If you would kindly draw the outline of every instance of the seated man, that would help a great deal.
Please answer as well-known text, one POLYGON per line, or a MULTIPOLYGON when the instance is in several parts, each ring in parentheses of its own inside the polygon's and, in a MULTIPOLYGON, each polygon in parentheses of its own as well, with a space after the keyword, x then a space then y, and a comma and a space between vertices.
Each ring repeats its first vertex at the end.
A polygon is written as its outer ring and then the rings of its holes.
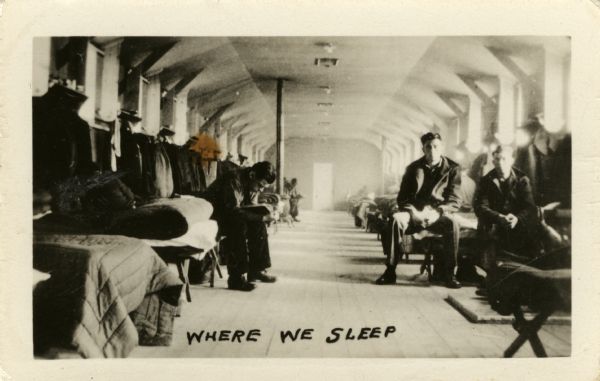
POLYGON ((401 243, 403 234, 412 234, 423 230, 427 230, 442 235, 444 243, 443 277, 447 287, 452 288, 457 288, 461 287, 454 274, 458 250, 459 232, 460 227, 452 218, 451 213, 458 210, 461 201, 458 192, 460 185, 461 172, 459 165, 441 154, 442 148, 441 136, 436 133, 427 133, 421 137, 422 148, 425 155, 408 166, 402 180, 397 200, 399 212, 394 214, 394 223, 390 226, 382 241, 387 258, 387 268, 382 276, 376 280, 376 284, 393 284, 396 280, 395 270, 399 259, 402 255, 403 249, 401 243), (400 243, 396 251, 393 247, 396 242, 400 243), (397 224, 397 237, 393 225, 397 224))
POLYGON ((250 291, 254 289, 253 281, 259 281, 269 283, 275 282, 276 278, 267 274, 265 270, 271 266, 266 223, 273 221, 275 216, 271 215, 263 216, 239 207, 256 204, 258 195, 268 184, 274 183, 276 176, 273 166, 268 162, 259 162, 250 167, 238 169, 227 173, 213 182, 202 196, 214 206, 213 218, 217 221, 220 234, 226 236, 224 243, 229 276, 228 281, 228 287, 235 290, 250 291), (243 276, 248 272, 248 280, 243 276))
POLYGON ((492 161, 494 168, 486 175, 481 178, 474 200, 474 209, 478 219, 478 230, 485 246, 483 251, 482 266, 489 274, 496 266, 496 253, 501 251, 507 255, 512 255, 512 260, 525 261, 529 258, 535 258, 541 249, 538 233, 539 219, 529 179, 520 171, 513 167, 513 149, 509 146, 499 146, 492 154, 492 161))

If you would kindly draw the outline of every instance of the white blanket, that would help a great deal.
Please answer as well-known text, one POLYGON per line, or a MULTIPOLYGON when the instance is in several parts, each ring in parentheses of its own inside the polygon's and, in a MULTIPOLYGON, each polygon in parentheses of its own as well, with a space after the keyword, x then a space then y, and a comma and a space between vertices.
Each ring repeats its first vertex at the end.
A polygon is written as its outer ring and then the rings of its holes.
POLYGON ((196 222, 192 224, 184 235, 170 240, 152 240, 144 239, 145 242, 154 247, 160 247, 177 246, 175 247, 189 246, 207 251, 216 245, 216 239, 218 228, 216 221, 212 220, 204 220, 206 221, 196 222))

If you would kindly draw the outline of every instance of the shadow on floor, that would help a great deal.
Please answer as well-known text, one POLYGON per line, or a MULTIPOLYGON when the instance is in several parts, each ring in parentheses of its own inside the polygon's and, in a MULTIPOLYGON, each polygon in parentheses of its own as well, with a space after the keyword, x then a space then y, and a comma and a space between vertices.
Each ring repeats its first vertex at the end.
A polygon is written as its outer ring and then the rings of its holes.
MULTIPOLYGON (((409 275, 399 274, 395 285, 388 285, 386 286, 419 287, 430 287, 431 285, 429 282, 416 279, 419 278, 419 274, 413 275, 409 275)), ((375 280, 377 279, 378 275, 373 275, 369 277, 365 274, 342 274, 337 277, 338 280, 342 280, 347 281, 353 283, 363 283, 374 284, 375 280)))
MULTIPOLYGON (((369 257, 364 256, 342 255, 331 255, 333 256, 346 259, 348 262, 356 264, 368 264, 373 265, 384 264, 386 257, 382 255, 368 256, 369 257)), ((411 259, 407 261, 402 260, 398 265, 418 265, 422 264, 423 260, 421 259, 411 259)), ((359 250, 344 250, 347 251, 361 251, 359 250)))

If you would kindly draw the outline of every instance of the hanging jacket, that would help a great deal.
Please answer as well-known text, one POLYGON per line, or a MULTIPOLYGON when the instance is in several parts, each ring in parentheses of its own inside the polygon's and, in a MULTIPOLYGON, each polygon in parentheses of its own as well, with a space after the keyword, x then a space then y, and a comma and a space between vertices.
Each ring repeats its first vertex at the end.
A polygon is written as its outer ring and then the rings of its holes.
POLYGON ((137 143, 129 126, 129 122, 125 122, 121 124, 120 143, 120 151, 121 155, 117 157, 117 167, 119 172, 124 172, 125 174, 122 180, 125 184, 129 186, 134 193, 139 196, 144 195, 142 164, 142 156, 139 144, 137 143))
POLYGON ((178 146, 174 144, 170 143, 163 143, 166 152, 171 165, 171 169, 173 181, 173 193, 182 195, 182 185, 183 181, 182 174, 182 170, 180 160, 178 153, 178 146))
POLYGON ((33 105, 32 125, 33 133, 33 176, 34 188, 48 188, 72 176, 90 174, 94 167, 92 162, 90 132, 89 125, 77 114, 76 110, 66 107, 64 96, 58 93, 60 89, 50 89, 47 94, 40 98, 33 98, 33 105))
POLYGON ((156 195, 161 198, 167 198, 172 196, 173 192, 173 178, 171 164, 165 147, 165 143, 159 142, 153 145, 155 153, 155 171, 154 186, 156 191, 156 195))

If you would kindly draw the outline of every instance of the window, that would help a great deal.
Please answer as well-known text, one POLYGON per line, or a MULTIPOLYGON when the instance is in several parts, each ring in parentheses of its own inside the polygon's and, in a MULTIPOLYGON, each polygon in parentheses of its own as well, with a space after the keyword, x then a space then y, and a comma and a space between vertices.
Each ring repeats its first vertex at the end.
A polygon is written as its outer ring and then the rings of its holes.
POLYGON ((102 110, 102 99, 103 81, 104 59, 104 53, 100 50, 96 49, 95 60, 96 58, 96 67, 95 90, 95 110, 97 115, 99 110, 102 110))
POLYGON ((523 87, 521 83, 517 82, 514 89, 514 99, 515 125, 518 128, 522 126, 524 121, 523 119, 524 113, 523 87))
POLYGON ((149 120, 148 115, 148 92, 149 84, 147 79, 143 77, 140 77, 140 87, 139 110, 140 110, 139 114, 141 117, 144 124, 149 120))

